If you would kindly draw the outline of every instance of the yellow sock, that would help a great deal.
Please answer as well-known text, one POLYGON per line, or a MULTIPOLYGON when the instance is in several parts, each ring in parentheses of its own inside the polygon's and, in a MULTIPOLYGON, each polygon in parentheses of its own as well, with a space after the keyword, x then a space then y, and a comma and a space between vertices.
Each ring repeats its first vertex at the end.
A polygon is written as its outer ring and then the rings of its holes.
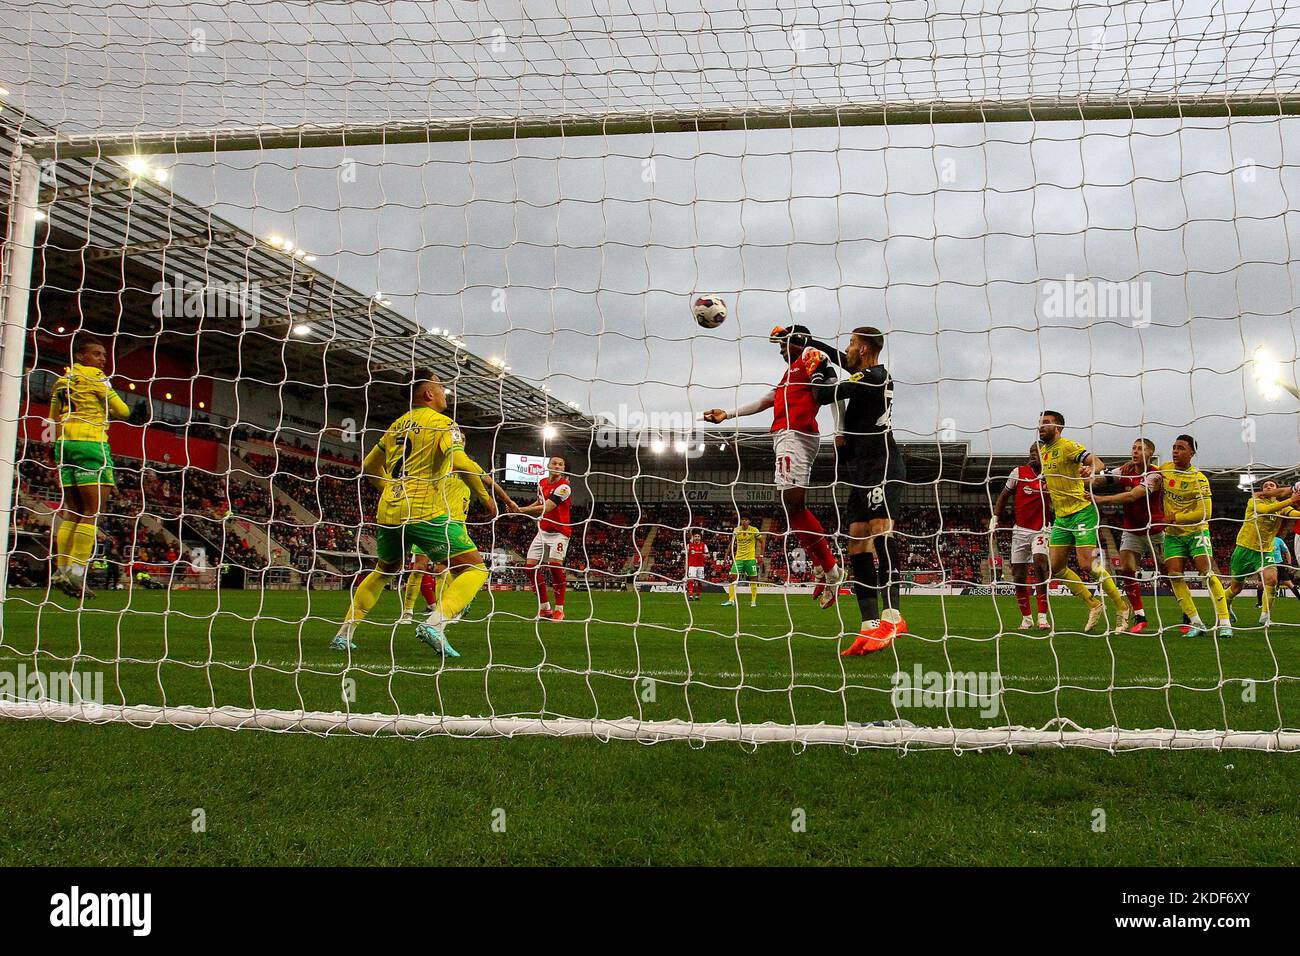
POLYGON ((1210 573, 1207 577, 1207 587, 1211 595, 1216 613, 1216 620, 1225 623, 1229 621, 1229 616, 1226 598, 1226 593, 1222 583, 1216 574, 1210 573))
POLYGON ((1093 607, 1096 601, 1082 580, 1073 569, 1066 567, 1054 576, 1064 582, 1074 595, 1085 602, 1089 607, 1093 607))
POLYGON ((76 521, 68 519, 61 519, 55 537, 56 563, 57 569, 65 569, 68 565, 72 548, 72 538, 77 525, 76 521))
POLYGON ((736 600, 736 586, 734 582, 728 585, 728 596, 730 601, 734 603, 736 600))
POLYGON ((403 598, 403 608, 404 612, 412 612, 420 591, 424 572, 418 571, 414 571, 409 575, 405 586, 403 598))
POLYGON ((467 607, 488 579, 489 575, 487 568, 481 565, 462 566, 443 587, 435 613, 431 618, 431 622, 436 624, 453 619, 467 607))
POLYGON ((79 575, 84 573, 94 551, 95 543, 95 525, 91 523, 85 523, 79 522, 74 528, 71 537, 67 568, 73 573, 79 575))
POLYGON ((1117 607, 1122 607, 1128 602, 1110 574, 1104 567, 1093 569, 1104 592, 1117 607))
POLYGON ((1269 615, 1275 594, 1276 590, 1276 585, 1265 584, 1262 600, 1262 615, 1269 615))
POLYGON ((756 582, 751 581, 750 586, 751 602, 756 604, 758 593, 758 586, 756 582))
POLYGON ((388 575, 374 569, 355 589, 345 621, 345 626, 350 626, 365 618, 370 611, 374 607, 385 588, 388 575))
POLYGON ((1180 573, 1171 577, 1170 585, 1176 599, 1183 613, 1194 622, 1199 616, 1185 579, 1180 573))

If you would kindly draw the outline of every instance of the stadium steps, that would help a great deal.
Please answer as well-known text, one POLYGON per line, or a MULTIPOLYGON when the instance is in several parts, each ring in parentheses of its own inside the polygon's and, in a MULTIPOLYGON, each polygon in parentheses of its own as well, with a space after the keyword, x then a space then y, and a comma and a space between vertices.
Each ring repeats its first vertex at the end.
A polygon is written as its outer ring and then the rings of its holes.
MULTIPOLYGON (((660 526, 652 524, 639 550, 639 569, 641 573, 649 572, 653 568, 654 560, 652 552, 653 544, 660 526)), ((635 560, 629 560, 629 566, 624 570, 630 570, 635 560)))
MULTIPOLYGON (((274 505, 283 505, 297 522, 309 529, 313 529, 320 519, 304 506, 282 489, 272 484, 271 480, 262 474, 231 447, 228 451, 229 471, 239 470, 243 472, 248 482, 257 486, 268 492, 274 505)), ((268 558, 275 549, 276 559, 270 562, 275 565, 289 563, 289 551, 259 526, 253 526, 265 541, 254 545, 268 558)), ((315 558, 325 571, 338 574, 341 569, 322 553, 316 553, 315 558)), ((252 536, 249 543, 254 543, 252 536)))

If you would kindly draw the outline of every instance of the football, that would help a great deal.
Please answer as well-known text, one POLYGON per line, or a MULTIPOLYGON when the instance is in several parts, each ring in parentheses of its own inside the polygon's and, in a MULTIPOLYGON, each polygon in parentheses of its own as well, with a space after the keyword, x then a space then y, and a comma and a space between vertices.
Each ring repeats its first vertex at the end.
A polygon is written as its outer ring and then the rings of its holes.
POLYGON ((720 326, 727 318, 727 305, 721 297, 711 294, 697 296, 693 304, 692 310, 695 320, 700 327, 707 329, 714 329, 720 326))

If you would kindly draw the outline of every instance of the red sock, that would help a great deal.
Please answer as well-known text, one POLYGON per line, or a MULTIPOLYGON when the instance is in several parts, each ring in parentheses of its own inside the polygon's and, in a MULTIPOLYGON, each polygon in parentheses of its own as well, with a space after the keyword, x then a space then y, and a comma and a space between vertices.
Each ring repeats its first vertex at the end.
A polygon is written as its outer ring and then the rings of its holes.
POLYGON ((1021 612, 1022 616, 1029 616, 1031 612, 1030 609, 1030 585, 1017 583, 1015 586, 1015 595, 1017 603, 1021 612))
POLYGON ((421 580, 420 591, 428 606, 432 606, 436 604, 436 587, 435 576, 431 573, 425 573, 421 580))
POLYGON ((539 565, 534 567, 533 574, 539 605, 549 604, 549 597, 546 586, 544 573, 545 569, 539 565))
POLYGON ((823 527, 812 511, 806 507, 790 511, 788 523, 811 560, 818 567, 824 571, 830 570, 836 563, 827 543, 823 527))
POLYGON ((558 608, 563 608, 565 595, 566 583, 566 578, 564 568, 556 565, 551 568, 553 586, 555 593, 555 606, 558 608))
POLYGON ((1044 581, 1038 581, 1034 588, 1037 595, 1037 606, 1039 614, 1046 614, 1048 610, 1047 583, 1044 581))
POLYGON ((1136 577, 1130 577, 1125 579, 1125 593, 1134 611, 1139 612, 1143 612, 1143 605, 1141 589, 1141 585, 1136 577))

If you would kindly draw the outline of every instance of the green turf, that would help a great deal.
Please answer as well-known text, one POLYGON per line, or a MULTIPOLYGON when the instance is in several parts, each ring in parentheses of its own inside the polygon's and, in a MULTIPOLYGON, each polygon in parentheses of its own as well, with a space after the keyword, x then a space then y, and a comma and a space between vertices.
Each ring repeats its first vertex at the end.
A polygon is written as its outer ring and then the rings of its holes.
MULTIPOLYGON (((774 745, 758 749, 519 739, 507 741, 323 739, 307 735, 59 725, 37 721, 0 724, 0 753, 10 768, 0 862, 473 862, 1286 863, 1296 858, 1297 764, 1294 757, 1238 753, 897 754, 774 745), (191 832, 191 810, 206 811, 207 833, 191 832), (1106 832, 1092 830, 1097 808, 1106 811, 1106 832), (492 831, 495 809, 504 811, 505 833, 492 831), (807 815, 806 833, 791 829, 799 809, 807 815)), ((347 678, 355 679, 354 711, 800 722, 872 721, 900 716, 928 726, 1042 725, 1058 717, 1086 726, 1272 729, 1300 724, 1297 681, 1270 678, 1300 674, 1300 628, 1240 629, 1233 641, 1083 636, 1080 611, 1061 600, 1056 636, 998 633, 997 611, 1012 628, 1020 620, 1011 600, 914 598, 907 603, 913 632, 884 655, 841 660, 837 612, 819 612, 807 598, 762 597, 759 609, 726 610, 714 596, 687 608, 679 595, 570 596, 566 623, 532 621, 529 594, 483 594, 468 620, 448 632, 463 656, 445 666, 405 628, 393 629, 397 597, 386 594, 351 660, 326 648, 346 601, 338 592, 109 592, 78 616, 66 598, 14 590, 6 606, 0 668, 68 666, 104 673, 106 701, 340 710, 347 678), (977 707, 894 707, 889 692, 892 673, 922 670, 997 672, 1007 713, 985 717, 977 707)), ((1287 601, 1276 617, 1300 622, 1300 602, 1287 601)), ((1255 610, 1243 599, 1242 617, 1253 623, 1255 610)))

